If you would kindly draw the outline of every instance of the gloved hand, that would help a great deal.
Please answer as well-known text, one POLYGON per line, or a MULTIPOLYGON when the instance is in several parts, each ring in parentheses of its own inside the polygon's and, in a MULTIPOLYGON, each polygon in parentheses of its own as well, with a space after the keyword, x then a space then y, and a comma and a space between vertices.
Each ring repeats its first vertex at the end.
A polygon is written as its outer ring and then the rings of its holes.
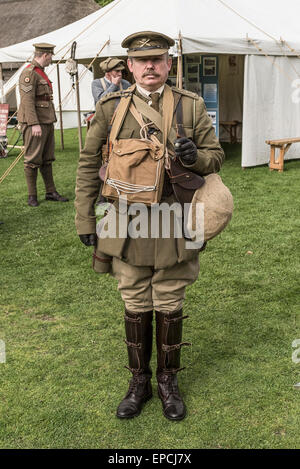
POLYGON ((79 235, 81 242, 87 246, 96 246, 97 242, 97 235, 93 233, 94 234, 83 234, 79 235))
POLYGON ((174 141, 175 151, 177 157, 180 157, 182 163, 189 165, 193 164, 196 161, 197 157, 197 148, 193 141, 189 139, 186 137, 182 137, 174 141))

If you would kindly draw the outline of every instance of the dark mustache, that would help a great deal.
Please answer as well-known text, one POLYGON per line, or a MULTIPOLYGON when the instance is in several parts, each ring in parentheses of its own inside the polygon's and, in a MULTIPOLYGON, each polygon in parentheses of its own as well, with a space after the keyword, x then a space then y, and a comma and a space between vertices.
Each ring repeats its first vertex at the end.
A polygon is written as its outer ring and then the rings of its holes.
POLYGON ((150 72, 146 72, 143 74, 143 78, 144 77, 151 75, 157 77, 161 76, 160 75, 154 72, 152 72, 148 71, 150 72))

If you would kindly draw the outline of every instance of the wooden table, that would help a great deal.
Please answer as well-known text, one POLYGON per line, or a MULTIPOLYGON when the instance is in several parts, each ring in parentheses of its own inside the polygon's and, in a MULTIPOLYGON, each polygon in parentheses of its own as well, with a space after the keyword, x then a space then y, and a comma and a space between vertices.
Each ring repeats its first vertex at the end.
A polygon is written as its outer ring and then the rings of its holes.
POLYGON ((237 136, 236 134, 237 130, 237 126, 241 124, 241 122, 236 120, 232 120, 234 121, 220 121, 219 124, 223 126, 225 130, 229 133, 230 137, 230 143, 237 143, 237 136))
POLYGON ((292 144, 300 142, 300 136, 295 138, 289 138, 274 140, 266 140, 266 143, 270 145, 270 157, 269 168, 271 171, 275 169, 279 171, 279 172, 283 172, 284 166, 284 157, 286 153, 292 144), (277 147, 279 150, 279 157, 276 159, 275 155, 277 147))

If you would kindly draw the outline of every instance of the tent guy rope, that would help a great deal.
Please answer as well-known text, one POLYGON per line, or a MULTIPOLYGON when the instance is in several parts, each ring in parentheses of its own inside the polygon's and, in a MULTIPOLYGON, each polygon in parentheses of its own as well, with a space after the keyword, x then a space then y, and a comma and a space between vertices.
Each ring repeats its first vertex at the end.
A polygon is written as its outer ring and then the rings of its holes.
MULTIPOLYGON (((105 47, 109 44, 110 40, 108 39, 104 44, 96 55, 88 65, 84 71, 83 69, 83 71, 78 78, 77 85, 80 82, 94 62, 101 53, 105 47)), ((10 166, 4 173, 1 177, 0 180, 0 185, 13 169, 23 156, 25 152, 23 149, 10 166)), ((61 104, 67 99, 71 92, 75 92, 74 91, 73 87, 71 89, 63 99, 61 102, 61 104)), ((17 111, 13 114, 15 115, 17 111)), ((55 110, 57 111, 59 108, 55 110)), ((10 120, 13 116, 11 116, 10 120)))

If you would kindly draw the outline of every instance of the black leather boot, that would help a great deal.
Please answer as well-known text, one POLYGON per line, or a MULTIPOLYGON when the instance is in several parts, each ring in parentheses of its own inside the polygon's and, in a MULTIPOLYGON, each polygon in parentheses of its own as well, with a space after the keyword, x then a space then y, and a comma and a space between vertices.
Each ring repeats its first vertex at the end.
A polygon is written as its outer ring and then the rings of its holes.
POLYGON ((64 202, 68 202, 70 200, 67 198, 62 196, 56 191, 49 193, 47 191, 45 198, 45 200, 52 201, 64 202))
POLYGON ((28 205, 33 207, 37 207, 39 204, 37 198, 37 196, 35 195, 29 195, 28 198, 28 205))
POLYGON ((183 345, 191 345, 187 342, 181 342, 182 336, 182 320, 189 316, 182 317, 182 309, 177 311, 168 313, 163 313, 156 310, 156 332, 157 354, 157 372, 158 394, 162 402, 164 416, 171 420, 182 420, 186 415, 186 408, 179 392, 177 378, 177 372, 184 368, 180 368, 180 350, 183 345))
POLYGON ((122 418, 132 418, 140 414, 143 404, 152 397, 152 392, 151 381, 152 373, 149 365, 152 352, 152 334, 153 336, 152 324, 153 312, 149 311, 144 313, 132 313, 126 310, 125 315, 125 320, 126 340, 129 362, 129 367, 126 367, 132 372, 133 376, 130 381, 129 389, 126 395, 119 405, 117 411, 117 417, 122 418))

